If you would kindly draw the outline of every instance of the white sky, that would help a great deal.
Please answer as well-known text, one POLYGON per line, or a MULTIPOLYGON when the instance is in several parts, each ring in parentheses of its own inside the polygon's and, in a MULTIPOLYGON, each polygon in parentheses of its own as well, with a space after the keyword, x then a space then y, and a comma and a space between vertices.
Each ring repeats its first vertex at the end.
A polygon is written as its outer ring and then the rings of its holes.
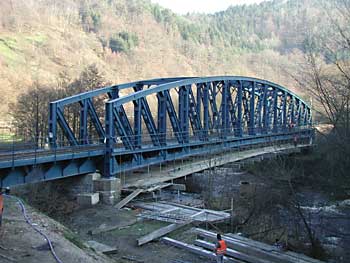
POLYGON ((193 12, 212 13, 225 10, 231 5, 237 5, 257 3, 263 2, 265 0, 151 0, 151 2, 160 4, 162 6, 170 9, 177 13, 184 14, 193 12))

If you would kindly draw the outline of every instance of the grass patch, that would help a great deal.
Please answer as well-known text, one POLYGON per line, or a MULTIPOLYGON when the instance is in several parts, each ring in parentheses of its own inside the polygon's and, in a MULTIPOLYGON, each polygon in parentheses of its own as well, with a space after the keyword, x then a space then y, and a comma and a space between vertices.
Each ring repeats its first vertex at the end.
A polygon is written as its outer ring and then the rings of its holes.
POLYGON ((24 60, 23 56, 19 54, 20 51, 17 39, 16 38, 8 37, 0 37, 0 55, 4 57, 6 59, 7 63, 14 64, 24 61, 24 60))
POLYGON ((0 142, 8 142, 8 141, 12 142, 13 140, 18 141, 22 140, 20 139, 15 137, 15 134, 13 133, 4 132, 0 132, 0 142))
POLYGON ((63 232, 63 234, 64 238, 65 238, 75 245, 81 249, 87 249, 87 248, 77 235, 70 231, 71 230, 65 229, 63 232))
POLYGON ((133 237, 134 236, 142 236, 152 232, 158 229, 168 225, 168 223, 157 221, 145 221, 143 222, 139 222, 128 227, 123 229, 110 231, 113 233, 119 236, 130 236, 132 232, 133 237))
POLYGON ((26 36, 25 39, 27 41, 34 44, 35 45, 41 46, 42 45, 46 42, 47 38, 47 36, 41 34, 37 34, 37 35, 30 36, 26 36))

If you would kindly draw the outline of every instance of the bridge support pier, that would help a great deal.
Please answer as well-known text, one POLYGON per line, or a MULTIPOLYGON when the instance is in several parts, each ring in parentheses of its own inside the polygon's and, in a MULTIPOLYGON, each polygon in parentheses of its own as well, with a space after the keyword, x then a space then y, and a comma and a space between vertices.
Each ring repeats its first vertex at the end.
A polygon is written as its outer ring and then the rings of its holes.
POLYGON ((102 178, 94 181, 94 191, 98 193, 101 200, 104 204, 113 205, 119 202, 121 193, 121 180, 118 178, 111 177, 113 178, 102 178))
POLYGON ((121 188, 121 180, 117 178, 101 178, 101 175, 98 173, 93 173, 84 175, 82 179, 75 183, 73 187, 75 192, 77 192, 76 196, 77 198, 78 205, 82 207, 88 207, 96 204, 100 202, 108 205, 112 205, 116 203, 120 200, 121 188))

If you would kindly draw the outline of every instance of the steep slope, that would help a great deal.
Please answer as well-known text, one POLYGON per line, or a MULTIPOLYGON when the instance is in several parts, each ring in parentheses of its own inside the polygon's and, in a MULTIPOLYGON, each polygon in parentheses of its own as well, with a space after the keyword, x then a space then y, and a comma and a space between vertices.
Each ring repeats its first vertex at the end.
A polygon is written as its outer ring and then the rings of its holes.
POLYGON ((277 0, 256 5, 230 8, 226 11, 211 15, 199 15, 179 16, 146 0, 66 0, 57 2, 53 0, 5 0, 0 2, 0 84, 4 103, 0 107, 1 119, 8 117, 8 102, 14 102, 17 96, 35 82, 54 87, 61 72, 71 77, 75 77, 87 66, 94 63, 111 83, 117 83, 154 77, 208 75, 245 75, 268 79, 287 86, 294 90, 295 84, 291 76, 302 60, 302 53, 299 48, 302 34, 295 36, 301 28, 290 26, 294 23, 303 23, 304 13, 299 14, 300 8, 317 15, 313 6, 303 4, 311 1, 298 0, 299 5, 291 5, 292 1, 277 0), (290 12, 294 14, 283 17, 290 12))

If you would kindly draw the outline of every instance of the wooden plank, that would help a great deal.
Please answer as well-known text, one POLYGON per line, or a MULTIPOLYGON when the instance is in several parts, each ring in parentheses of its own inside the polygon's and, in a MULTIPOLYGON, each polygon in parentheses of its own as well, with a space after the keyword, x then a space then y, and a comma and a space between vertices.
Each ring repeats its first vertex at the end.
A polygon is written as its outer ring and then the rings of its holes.
POLYGON ((145 192, 152 192, 168 187, 174 184, 170 183, 162 183, 164 184, 159 184, 151 187, 147 189, 145 189, 145 192))
POLYGON ((190 216, 190 218, 194 219, 195 221, 195 217, 199 216, 206 213, 206 211, 202 211, 198 212, 190 216))
POLYGON ((162 201, 160 203, 172 205, 173 206, 182 208, 191 210, 200 211, 205 211, 206 213, 222 217, 230 217, 230 214, 225 212, 213 210, 197 208, 188 206, 175 203, 162 201))
MULTIPOLYGON (((153 203, 145 203, 137 202, 133 205, 136 207, 142 208, 144 209, 158 212, 160 216, 163 215, 168 215, 170 219, 173 216, 169 213, 176 210, 176 217, 182 216, 183 217, 192 218, 196 217, 196 221, 207 222, 215 222, 224 220, 230 218, 230 214, 225 212, 211 210, 205 209, 195 208, 174 203, 161 202, 153 203), (198 215, 206 215, 201 217, 198 215)), ((174 217, 175 219, 175 212, 174 217)))
POLYGON ((189 224, 191 222, 185 222, 187 223, 179 224, 171 224, 169 225, 154 231, 138 239, 138 245, 140 246, 149 242, 153 240, 161 237, 189 224))
POLYGON ((136 223, 138 221, 135 219, 130 219, 132 220, 128 220, 128 222, 120 223, 120 222, 117 224, 108 226, 104 224, 101 225, 97 228, 91 231, 92 235, 94 235, 102 233, 111 231, 117 229, 123 229, 128 227, 136 223))
POLYGON ((239 242, 244 243, 251 246, 261 249, 266 251, 271 252, 278 249, 274 246, 273 246, 260 242, 235 234, 229 233, 224 235, 234 240, 236 240, 239 242))
POLYGON ((184 184, 174 184, 168 187, 170 188, 167 189, 171 190, 186 191, 186 185, 184 184))
MULTIPOLYGON (((202 248, 189 244, 179 241, 166 237, 165 237, 161 239, 164 243, 172 246, 187 250, 188 251, 195 254, 214 260, 216 259, 216 256, 214 252, 210 252, 202 248)), ((229 263, 244 263, 241 261, 233 260, 233 259, 226 257, 224 257, 224 262, 229 263)))
POLYGON ((240 242, 259 248, 263 250, 268 251, 274 254, 280 254, 285 255, 289 257, 296 262, 302 260, 309 263, 322 263, 322 261, 308 257, 305 255, 297 253, 290 251, 282 251, 274 246, 272 245, 266 244, 262 242, 256 241, 240 235, 230 233, 225 235, 240 242))
MULTIPOLYGON (((224 236, 221 237, 226 241, 227 246, 242 253, 246 254, 263 259, 264 260, 276 263, 294 263, 296 262, 292 260, 284 255, 277 255, 257 248, 230 238, 230 237, 224 235, 224 236)), ((195 228, 194 231, 196 234, 200 236, 208 239, 212 241, 216 241, 216 233, 197 228, 195 228)))
MULTIPOLYGON (((226 255, 234 258, 235 259, 241 260, 250 263, 270 263, 270 261, 263 260, 256 257, 255 257, 241 253, 241 252, 228 248, 226 252, 226 255)), ((213 251, 215 247, 215 244, 201 240, 196 240, 194 243, 194 245, 213 251)))
POLYGON ((164 210, 159 213, 164 214, 165 214, 179 210, 181 208, 174 207, 176 208, 172 208, 165 210, 164 210))
POLYGON ((121 201, 116 205, 115 204, 115 208, 120 209, 128 203, 137 196, 145 190, 142 189, 137 189, 121 201))
POLYGON ((93 240, 89 240, 91 241, 87 241, 86 244, 87 246, 92 248, 96 251, 105 254, 112 254, 117 253, 117 249, 113 247, 111 247, 107 245, 103 244, 93 240))

